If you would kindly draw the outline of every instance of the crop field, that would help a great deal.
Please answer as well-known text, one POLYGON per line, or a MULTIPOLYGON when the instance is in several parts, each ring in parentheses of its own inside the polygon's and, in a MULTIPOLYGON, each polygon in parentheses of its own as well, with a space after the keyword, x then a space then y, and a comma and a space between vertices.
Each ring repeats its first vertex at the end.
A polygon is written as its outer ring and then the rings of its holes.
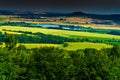
POLYGON ((111 45, 101 44, 97 43, 83 42, 68 42, 67 41, 68 45, 67 47, 64 47, 60 44, 32 44, 34 43, 24 44, 25 43, 21 44, 27 46, 25 47, 29 49, 33 48, 46 47, 46 46, 49 47, 58 47, 62 49, 69 50, 75 50, 79 49, 92 48, 99 50, 103 48, 111 48, 112 46, 111 45))
MULTIPOLYGON (((99 50, 103 48, 112 48, 112 45, 103 44, 97 43, 83 42, 67 42, 68 46, 67 47, 63 47, 63 45, 61 44, 46 44, 40 43, 42 44, 34 43, 18 43, 17 47, 18 46, 21 44, 23 45, 28 49, 36 48, 45 47, 57 47, 61 49, 70 50, 76 50, 80 49, 91 48, 99 50)), ((1 46, 0 44, 0 47, 5 47, 5 46, 4 42, 1 46)))
MULTIPOLYGON (((18 43, 17 46, 17 48, 20 44, 23 45, 28 49, 36 48, 45 47, 57 47, 61 48, 63 46, 60 44, 44 44, 40 43, 42 44, 34 43, 18 43)), ((5 47, 5 43, 2 43, 0 46, 0 47, 4 48, 2 47, 5 47)))
POLYGON ((79 26, 88 27, 100 29, 109 29, 116 30, 120 30, 120 26, 114 24, 112 25, 97 24, 93 24, 92 21, 96 21, 99 22, 102 20, 96 19, 87 18, 77 17, 69 17, 71 18, 63 17, 56 17, 58 18, 52 17, 47 17, 47 20, 46 18, 47 21, 33 21, 32 19, 18 18, 10 18, 10 21, 13 22, 24 22, 32 24, 53 24, 60 25, 75 26, 79 26), (63 20, 62 21, 59 19, 63 18, 63 20), (86 23, 87 21, 87 25, 86 23))
POLYGON ((26 42, 26 44, 24 43, 21 45, 27 46, 25 47, 29 49, 34 48, 47 47, 60 47, 62 45, 58 44, 35 44, 31 43, 27 44, 26 42))
POLYGON ((103 34, 96 33, 84 32, 70 31, 66 30, 62 30, 50 29, 36 28, 21 27, 15 26, 1 26, 0 29, 1 32, 3 28, 4 29, 8 30, 21 31, 29 31, 35 33, 36 32, 40 32, 46 34, 56 35, 61 36, 74 38, 87 37, 93 38, 97 38, 110 39, 114 39, 112 38, 116 39, 120 39, 120 36, 115 35, 103 34))
MULTIPOLYGON (((5 31, 7 34, 23 34, 21 33, 15 32, 5 31)), ((4 33, 4 32, 3 31, 3 33, 4 33)))
POLYGON ((119 26, 115 24, 111 25, 97 24, 92 23, 93 21, 100 22, 104 21, 113 22, 109 20, 103 20, 90 18, 84 17, 45 17, 45 22, 44 19, 40 19, 42 20, 40 21, 36 19, 32 19, 22 18, 23 17, 19 18, 17 16, 11 15, 0 15, 0 23, 9 22, 24 22, 32 24, 53 24, 62 25, 77 26, 89 27, 93 28, 108 29, 113 29, 118 30, 119 29, 120 31, 120 26, 119 26))
POLYGON ((80 17, 55 17, 57 18, 53 17, 46 17, 45 22, 43 18, 43 21, 40 21, 36 19, 31 19, 21 18, 17 18, 17 16, 11 16, 13 15, 9 16, 5 15, 0 15, 0 23, 11 22, 23 22, 33 24, 51 24, 62 25, 75 26, 79 26, 88 27, 100 29, 109 29, 116 30, 120 30, 120 26, 116 25, 117 24, 109 25, 99 24, 95 24, 91 23, 94 21, 99 22, 102 20, 89 18, 84 17, 86 18, 80 17))
POLYGON ((68 42, 68 47, 64 47, 64 49, 69 50, 75 50, 79 49, 92 48, 99 50, 103 48, 111 48, 112 46, 111 45, 101 44, 97 43, 83 42, 68 42))
POLYGON ((0 18, 0 24, 3 23, 8 22, 8 19, 0 18))

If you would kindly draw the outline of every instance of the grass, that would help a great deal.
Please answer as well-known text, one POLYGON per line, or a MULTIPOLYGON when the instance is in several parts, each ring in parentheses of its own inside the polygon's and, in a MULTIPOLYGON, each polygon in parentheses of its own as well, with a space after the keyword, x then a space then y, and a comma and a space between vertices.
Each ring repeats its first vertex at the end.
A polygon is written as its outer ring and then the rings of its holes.
POLYGON ((92 48, 99 50, 103 48, 111 48, 112 46, 111 45, 103 44, 96 43, 84 42, 68 42, 68 47, 63 47, 64 49, 69 50, 75 50, 79 49, 92 48))
POLYGON ((93 48, 99 50, 103 48, 111 48, 112 46, 111 45, 103 44, 96 43, 84 42, 66 42, 68 43, 68 47, 63 47, 62 45, 58 44, 31 44, 33 43, 29 44, 21 44, 24 45, 29 49, 33 48, 46 47, 44 46, 51 47, 58 47, 62 49, 69 50, 75 50, 89 48, 93 48))
MULTIPOLYGON (((83 42, 68 42, 67 41, 68 45, 67 47, 63 47, 63 45, 59 44, 45 44, 31 43, 21 43, 22 45, 26 46, 27 49, 37 48, 44 47, 57 47, 61 49, 70 50, 75 50, 89 48, 93 48, 99 50, 103 48, 111 48, 112 46, 113 45, 101 44, 97 43, 83 42)), ((4 43, 1 45, 0 45, 2 48, 6 46, 5 45, 4 43)), ((19 43, 19 44, 17 46, 21 44, 19 43)))
POLYGON ((0 24, 2 24, 8 22, 9 22, 11 16, 7 15, 0 15, 0 24))
POLYGON ((115 39, 120 39, 120 36, 107 34, 92 33, 90 32, 80 32, 74 31, 62 30, 50 29, 36 28, 21 27, 17 26, 1 26, 0 29, 1 32, 3 28, 4 29, 8 30, 23 31, 30 31, 34 33, 36 32, 40 32, 46 34, 56 35, 66 37, 79 38, 83 37, 96 38, 110 39, 114 38, 115 39))
MULTIPOLYGON (((25 46, 26 48, 30 49, 34 48, 47 47, 61 47, 63 45, 59 44, 44 44, 40 43, 42 44, 34 43, 19 43, 18 42, 17 47, 21 44, 25 46)), ((4 48, 2 47, 5 47, 5 43, 2 43, 0 46, 0 47, 4 48)))
POLYGON ((23 34, 21 33, 15 32, 5 31, 7 34, 23 34))
POLYGON ((103 48, 111 48, 112 46, 111 45, 103 44, 96 43, 84 42, 66 42, 68 43, 68 47, 63 47, 62 45, 58 44, 31 44, 33 43, 27 44, 21 44, 24 45, 29 49, 33 48, 46 47, 46 46, 49 47, 58 47, 62 49, 69 50, 75 50, 89 48, 93 48, 99 50, 103 48))
MULTIPOLYGON (((25 31, 34 32, 32 33, 40 32, 46 34, 56 35, 61 36, 72 38, 90 38, 88 39, 92 38, 93 40, 93 38, 97 40, 104 39, 111 39, 115 38, 113 39, 119 39, 120 41, 120 36, 105 34, 94 33, 86 32, 84 32, 71 31, 63 30, 50 29, 36 28, 22 27, 18 26, 1 26, 0 29, 1 32, 3 28, 4 29, 8 30, 21 31, 25 31)), ((58 44, 31 44, 33 43, 27 44, 22 44, 24 45, 28 48, 37 48, 46 46, 48 47, 52 46, 57 47, 68 50, 74 50, 81 49, 90 48, 94 48, 100 50, 102 48, 110 48, 113 46, 109 45, 96 43, 84 42, 69 42, 68 45, 68 47, 63 47, 62 45, 58 44)))
POLYGON ((34 44, 30 43, 28 44, 22 43, 22 45, 27 46, 25 47, 29 49, 34 48, 47 47, 60 47, 62 45, 58 44, 36 44, 38 43, 34 44))

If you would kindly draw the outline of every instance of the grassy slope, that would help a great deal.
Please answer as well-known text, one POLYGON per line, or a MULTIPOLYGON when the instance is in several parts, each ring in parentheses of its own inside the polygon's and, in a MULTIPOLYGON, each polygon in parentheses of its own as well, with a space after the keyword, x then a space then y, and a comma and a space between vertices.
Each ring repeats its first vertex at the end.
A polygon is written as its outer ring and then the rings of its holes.
MULTIPOLYGON (((0 26, 0 31, 2 31, 2 29, 13 30, 20 31, 24 31, 39 32, 43 32, 41 33, 56 35, 68 37, 75 37, 73 38, 78 37, 84 37, 82 38, 86 37, 99 38, 105 38, 112 39, 110 38, 120 39, 120 36, 111 35, 105 34, 92 33, 86 32, 79 32, 73 31, 61 30, 49 29, 35 28, 22 27, 18 27, 14 26, 16 27, 12 26, 2 26, 1 28, 0 26)), ((104 47, 105 48, 109 48, 112 46, 104 44, 91 43, 85 42, 81 42, 81 43, 79 42, 75 43, 77 42, 72 42, 67 44, 69 44, 69 46, 65 48, 63 47, 61 46, 63 45, 55 44, 31 44, 33 43, 29 44, 22 44, 24 45, 28 48, 35 48, 47 46, 49 47, 50 46, 58 47, 68 50, 75 50, 79 49, 92 48, 98 49, 98 50, 104 47)), ((14 32, 13 33, 14 35, 14 32)))
POLYGON ((14 26, 2 26, 1 28, 0 26, 0 31, 2 31, 2 29, 12 30, 21 31, 30 31, 34 33, 35 32, 40 32, 45 34, 49 34, 62 36, 67 37, 77 38, 81 37, 79 38, 84 37, 97 38, 110 39, 115 38, 116 39, 120 39, 120 36, 105 34, 94 33, 86 32, 80 32, 72 31, 62 30, 50 29, 36 28, 21 27, 16 26, 18 27, 14 26))
POLYGON ((79 49, 92 48, 99 50, 103 48, 111 48, 112 46, 111 45, 101 44, 97 43, 83 42, 69 42, 68 45, 69 46, 63 49, 70 50, 75 50, 79 49))
POLYGON ((29 44, 24 44, 26 43, 22 44, 23 45, 24 45, 29 49, 34 48, 45 47, 45 46, 50 47, 60 47, 62 45, 58 44, 31 44, 33 43, 29 44))
POLYGON ((68 42, 68 47, 63 47, 62 45, 58 44, 31 44, 33 43, 29 44, 21 44, 24 45, 29 49, 33 48, 46 47, 44 46, 51 47, 57 47, 67 50, 75 50, 79 49, 92 48, 99 50, 103 48, 111 48, 112 46, 111 45, 101 44, 97 43, 83 42, 68 42))
MULTIPOLYGON (((44 44, 32 43, 19 43, 18 42, 17 47, 21 44, 25 46, 26 46, 26 48, 30 49, 34 48, 47 47, 60 47, 61 49, 62 45, 60 44, 44 44)), ((5 43, 4 42, 1 46, 0 44, 0 47, 3 47, 1 48, 5 47, 5 43)))
MULTIPOLYGON (((50 47, 58 47, 62 49, 69 50, 75 50, 89 48, 93 48, 99 50, 103 48, 111 48, 112 46, 111 45, 103 44, 96 43, 84 42, 66 42, 68 43, 68 47, 63 47, 63 45, 59 44, 39 44, 35 43, 37 44, 33 43, 21 43, 21 44, 26 46, 26 48, 31 49, 32 48, 34 48, 47 47, 45 46, 50 47)), ((0 46, 1 47, 5 47, 5 46, 4 42, 3 45, 0 46)), ((19 43, 17 46, 20 45, 19 43)))

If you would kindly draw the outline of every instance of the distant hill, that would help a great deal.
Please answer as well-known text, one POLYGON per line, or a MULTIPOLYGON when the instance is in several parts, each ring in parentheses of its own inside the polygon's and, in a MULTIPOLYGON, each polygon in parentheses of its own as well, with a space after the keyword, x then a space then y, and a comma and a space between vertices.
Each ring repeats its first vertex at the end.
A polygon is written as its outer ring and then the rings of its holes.
POLYGON ((94 14, 90 14, 78 11, 78 12, 65 13, 61 13, 49 12, 33 11, 24 11, 10 10, 0 10, 0 14, 7 15, 32 15, 30 14, 34 15, 38 15, 49 16, 55 16, 53 15, 58 16, 63 16, 61 15, 67 16, 84 16, 82 15, 89 16, 110 16, 115 17, 116 16, 120 16, 120 14, 116 14, 106 15, 94 14))
POLYGON ((88 14, 81 12, 72 12, 71 16, 72 15, 88 15, 88 14))
POLYGON ((105 15, 95 14, 90 14, 82 12, 76 12, 66 13, 62 13, 48 12, 33 11, 22 11, 8 10, 0 10, 0 15, 17 15, 24 18, 39 18, 40 16, 47 17, 55 17, 59 16, 74 17, 75 16, 80 17, 84 16, 88 18, 94 19, 107 20, 111 20, 116 23, 119 24, 120 24, 120 14, 105 15))

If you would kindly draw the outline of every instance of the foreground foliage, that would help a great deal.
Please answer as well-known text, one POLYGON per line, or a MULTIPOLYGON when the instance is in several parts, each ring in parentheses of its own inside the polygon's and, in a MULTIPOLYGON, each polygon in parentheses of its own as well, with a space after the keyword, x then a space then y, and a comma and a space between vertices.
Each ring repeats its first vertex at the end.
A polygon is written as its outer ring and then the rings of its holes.
POLYGON ((112 48, 98 50, 94 49, 89 49, 73 51, 68 51, 57 48, 51 47, 47 47, 30 49, 26 49, 26 47, 22 45, 17 46, 19 47, 15 47, 16 45, 14 39, 16 39, 12 36, 9 36, 5 38, 5 44, 7 44, 5 48, 0 48, 0 80, 119 80, 120 78, 120 63, 119 65, 120 59, 120 47, 116 45, 112 48), (9 38, 11 40, 6 40, 9 38), (12 45, 12 46, 9 45, 13 44, 12 45))
POLYGON ((30 50, 26 49, 24 46, 20 45, 16 50, 9 50, 6 48, 0 49, 0 80, 119 80, 120 78, 120 63, 119 65, 120 57, 120 53, 119 49, 120 49, 118 46, 115 46, 111 49, 103 49, 99 51, 94 49, 89 49, 73 51, 66 51, 61 49, 50 47, 38 48, 30 50))

